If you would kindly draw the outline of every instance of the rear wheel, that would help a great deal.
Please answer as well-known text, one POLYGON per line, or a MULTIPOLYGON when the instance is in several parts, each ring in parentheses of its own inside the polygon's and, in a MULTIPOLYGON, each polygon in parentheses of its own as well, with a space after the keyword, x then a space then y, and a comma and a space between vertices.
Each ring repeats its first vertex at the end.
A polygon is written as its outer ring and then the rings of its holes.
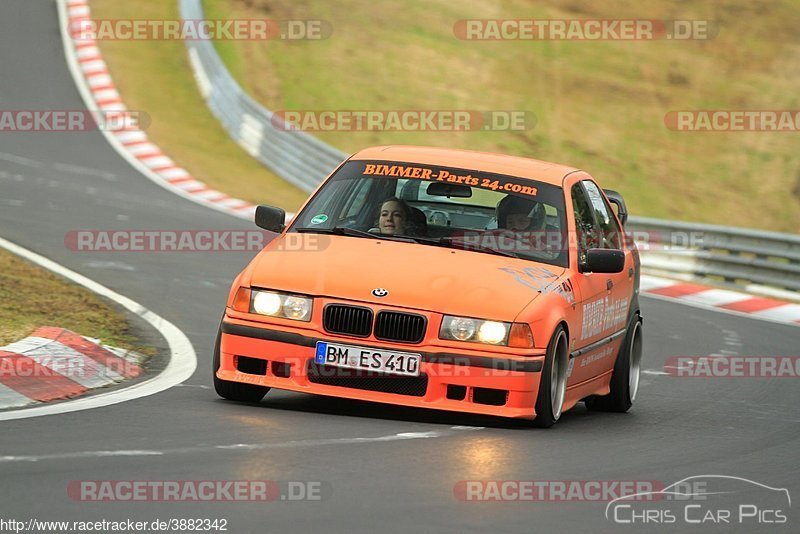
POLYGON ((561 416, 566 390, 568 362, 568 339, 563 326, 559 325, 549 342, 546 355, 535 406, 536 416, 533 422, 534 426, 545 428, 552 426, 561 416))
POLYGON ((624 343, 616 360, 610 384, 610 394, 603 396, 596 396, 589 398, 585 401, 587 408, 592 411, 627 412, 635 400, 638 392, 642 351, 642 331, 641 320, 638 314, 635 314, 630 322, 624 343))
POLYGON ((242 402, 259 402, 271 388, 222 380, 217 377, 216 374, 220 366, 221 326, 215 342, 213 361, 213 380, 214 388, 217 394, 225 399, 242 402))

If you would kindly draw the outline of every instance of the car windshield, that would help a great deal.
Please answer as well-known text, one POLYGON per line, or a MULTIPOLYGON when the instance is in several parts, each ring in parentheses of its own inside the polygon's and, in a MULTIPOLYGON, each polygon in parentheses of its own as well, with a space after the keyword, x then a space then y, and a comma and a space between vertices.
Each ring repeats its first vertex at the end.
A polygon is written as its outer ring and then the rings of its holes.
POLYGON ((568 260, 565 244, 566 226, 564 197, 560 187, 528 179, 473 170, 403 162, 375 161, 351 161, 344 164, 318 192, 291 224, 289 231, 329 233, 353 237, 370 237, 415 242, 426 245, 465 249, 481 253, 506 255, 566 267, 568 260))

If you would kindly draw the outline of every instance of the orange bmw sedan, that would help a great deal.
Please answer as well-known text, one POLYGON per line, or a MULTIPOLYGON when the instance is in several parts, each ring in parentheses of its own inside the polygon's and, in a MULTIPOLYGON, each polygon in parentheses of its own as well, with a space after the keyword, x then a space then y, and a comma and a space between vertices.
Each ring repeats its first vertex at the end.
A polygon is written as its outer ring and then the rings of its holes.
POLYGON ((216 392, 226 399, 258 403, 271 388, 409 406, 532 420, 536 426, 549 427, 581 400, 592 410, 628 411, 637 396, 642 348, 642 318, 638 304, 640 261, 635 245, 623 233, 628 211, 619 193, 602 189, 590 175, 578 169, 532 159, 460 150, 404 146, 372 147, 352 155, 326 178, 287 227, 283 209, 258 206, 255 224, 278 234, 233 281, 214 351, 213 378, 216 392))

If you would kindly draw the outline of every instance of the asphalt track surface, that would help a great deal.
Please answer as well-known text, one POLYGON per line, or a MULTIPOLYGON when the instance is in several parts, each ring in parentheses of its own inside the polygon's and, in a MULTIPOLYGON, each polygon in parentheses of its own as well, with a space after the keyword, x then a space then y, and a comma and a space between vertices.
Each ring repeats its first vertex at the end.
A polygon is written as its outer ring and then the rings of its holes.
MULTIPOLYGON (((210 387, 211 350, 230 281, 251 257, 252 253, 74 253, 64 246, 64 232, 79 229, 251 229, 251 224, 187 201, 148 181, 121 159, 99 133, 0 133, 0 235, 79 272, 148 307, 180 327, 193 343, 199 358, 197 373, 182 385, 152 396, 98 409, 0 423, 0 519, 101 520, 191 518, 227 518, 230 532, 336 531, 569 532, 638 531, 644 528, 615 525, 604 518, 605 503, 462 502, 454 497, 454 485, 461 480, 656 480, 670 483, 692 475, 714 474, 742 477, 773 487, 783 487, 799 498, 800 398, 797 379, 690 379, 644 374, 638 402, 629 414, 594 414, 579 405, 550 430, 536 430, 499 420, 272 391, 260 405, 243 405, 220 400, 210 387), (73 501, 66 492, 70 480, 239 480, 324 481, 325 498, 318 502, 229 503, 98 503, 73 501), (96 451, 145 450, 148 454, 106 456, 96 451)), ((0 5, 0 109, 84 109, 64 60, 54 1, 4 0, 0 5)), ((645 340, 643 369, 660 369, 668 356, 710 354, 726 350, 743 355, 798 355, 799 329, 643 297, 645 340)), ((797 531, 800 518, 794 508, 785 527, 749 526, 741 531, 797 531)), ((737 528, 705 524, 696 531, 731 531, 737 528)), ((687 528, 680 524, 649 529, 667 532, 687 528)), ((166 342, 146 333, 163 350, 166 342)), ((164 365, 156 358, 152 374, 164 365)))

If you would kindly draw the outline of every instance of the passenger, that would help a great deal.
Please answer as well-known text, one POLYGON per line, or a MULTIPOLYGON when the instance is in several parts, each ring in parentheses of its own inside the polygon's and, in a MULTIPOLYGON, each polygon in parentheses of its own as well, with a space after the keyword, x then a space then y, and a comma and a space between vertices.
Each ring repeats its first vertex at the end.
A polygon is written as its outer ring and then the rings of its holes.
POLYGON ((383 234, 393 235, 406 233, 411 212, 410 206, 404 201, 395 197, 391 197, 382 202, 378 216, 378 231, 383 234))

